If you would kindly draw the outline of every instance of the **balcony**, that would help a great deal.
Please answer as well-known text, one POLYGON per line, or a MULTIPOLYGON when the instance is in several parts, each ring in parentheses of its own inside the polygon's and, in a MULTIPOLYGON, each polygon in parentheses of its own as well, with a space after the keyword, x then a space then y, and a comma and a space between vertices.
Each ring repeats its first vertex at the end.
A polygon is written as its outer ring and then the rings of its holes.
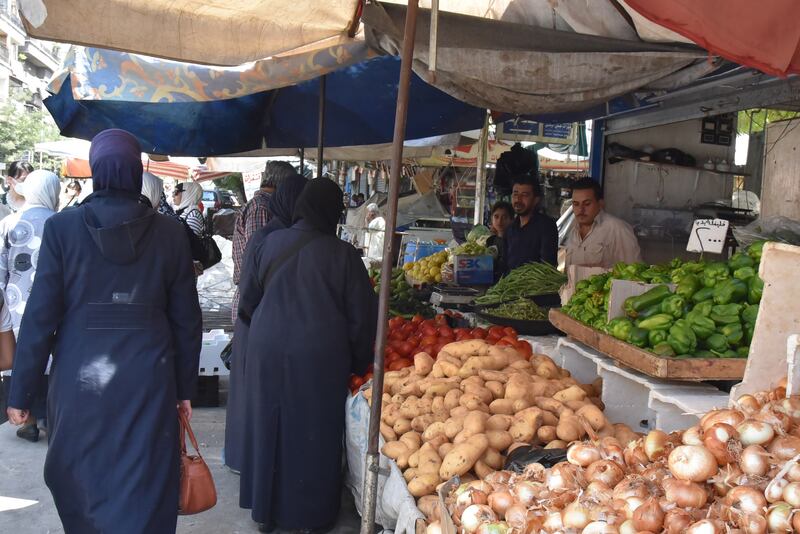
POLYGON ((35 40, 27 39, 25 44, 19 47, 19 52, 27 57, 25 61, 34 65, 35 67, 48 69, 52 75, 59 67, 59 60, 52 52, 50 48, 46 47, 41 43, 35 40))

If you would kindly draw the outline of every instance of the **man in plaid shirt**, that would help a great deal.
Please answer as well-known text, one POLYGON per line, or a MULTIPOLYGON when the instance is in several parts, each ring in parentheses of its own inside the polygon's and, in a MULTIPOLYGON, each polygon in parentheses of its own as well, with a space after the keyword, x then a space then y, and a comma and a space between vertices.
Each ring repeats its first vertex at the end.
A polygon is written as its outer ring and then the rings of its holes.
POLYGON ((236 220, 232 243, 232 252, 234 268, 233 275, 233 281, 237 287, 232 305, 232 316, 234 323, 236 319, 239 297, 238 286, 243 257, 247 243, 254 233, 267 224, 271 217, 269 210, 269 201, 278 184, 284 177, 296 174, 295 168, 286 161, 269 161, 266 165, 260 188, 242 210, 236 220))

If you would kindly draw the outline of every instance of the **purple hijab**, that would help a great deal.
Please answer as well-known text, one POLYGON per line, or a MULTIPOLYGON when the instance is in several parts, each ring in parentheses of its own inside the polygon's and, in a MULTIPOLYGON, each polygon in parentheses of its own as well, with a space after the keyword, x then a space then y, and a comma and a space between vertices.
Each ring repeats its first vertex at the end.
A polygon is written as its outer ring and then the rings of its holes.
POLYGON ((142 179, 143 169, 140 144, 134 136, 122 129, 107 129, 96 135, 92 140, 89 155, 89 160, 92 173, 94 191, 107 190, 123 191, 140 195, 142 188, 142 179))

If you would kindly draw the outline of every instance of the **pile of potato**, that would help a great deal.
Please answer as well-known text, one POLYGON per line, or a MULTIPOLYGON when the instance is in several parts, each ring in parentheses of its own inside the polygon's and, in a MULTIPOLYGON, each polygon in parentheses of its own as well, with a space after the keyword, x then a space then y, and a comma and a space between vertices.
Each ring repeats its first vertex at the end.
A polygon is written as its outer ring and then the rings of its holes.
MULTIPOLYGON (((385 441, 382 453, 395 461, 404 473, 411 494, 417 498, 434 494, 439 484, 455 476, 464 476, 473 473, 479 478, 503 468, 506 453, 518 446, 532 444, 553 448, 565 448, 570 442, 582 439, 587 435, 614 436, 624 445, 639 436, 624 425, 610 425, 603 415, 599 382, 591 385, 581 385, 545 355, 533 354, 529 359, 512 347, 490 345, 481 340, 465 340, 446 345, 435 359, 426 353, 416 354, 413 367, 386 373, 384 386, 381 433, 385 441)), ((370 402, 372 393, 369 389, 364 392, 370 402)))

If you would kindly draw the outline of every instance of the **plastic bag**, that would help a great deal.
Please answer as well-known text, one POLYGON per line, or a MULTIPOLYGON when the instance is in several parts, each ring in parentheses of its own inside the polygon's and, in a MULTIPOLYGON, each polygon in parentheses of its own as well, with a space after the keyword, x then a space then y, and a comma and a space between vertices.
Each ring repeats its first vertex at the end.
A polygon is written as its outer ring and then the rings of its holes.
POLYGON ((780 242, 795 245, 800 245, 800 222, 781 216, 769 216, 760 218, 744 227, 732 227, 733 234, 740 246, 744 247, 749 245, 754 242, 763 240, 780 242))
POLYGON ((551 467, 558 463, 566 460, 567 456, 567 450, 554 448, 550 449, 545 449, 540 447, 526 446, 522 446, 513 450, 506 459, 504 469, 510 471, 517 473, 521 473, 529 464, 538 463, 547 468, 551 467))

